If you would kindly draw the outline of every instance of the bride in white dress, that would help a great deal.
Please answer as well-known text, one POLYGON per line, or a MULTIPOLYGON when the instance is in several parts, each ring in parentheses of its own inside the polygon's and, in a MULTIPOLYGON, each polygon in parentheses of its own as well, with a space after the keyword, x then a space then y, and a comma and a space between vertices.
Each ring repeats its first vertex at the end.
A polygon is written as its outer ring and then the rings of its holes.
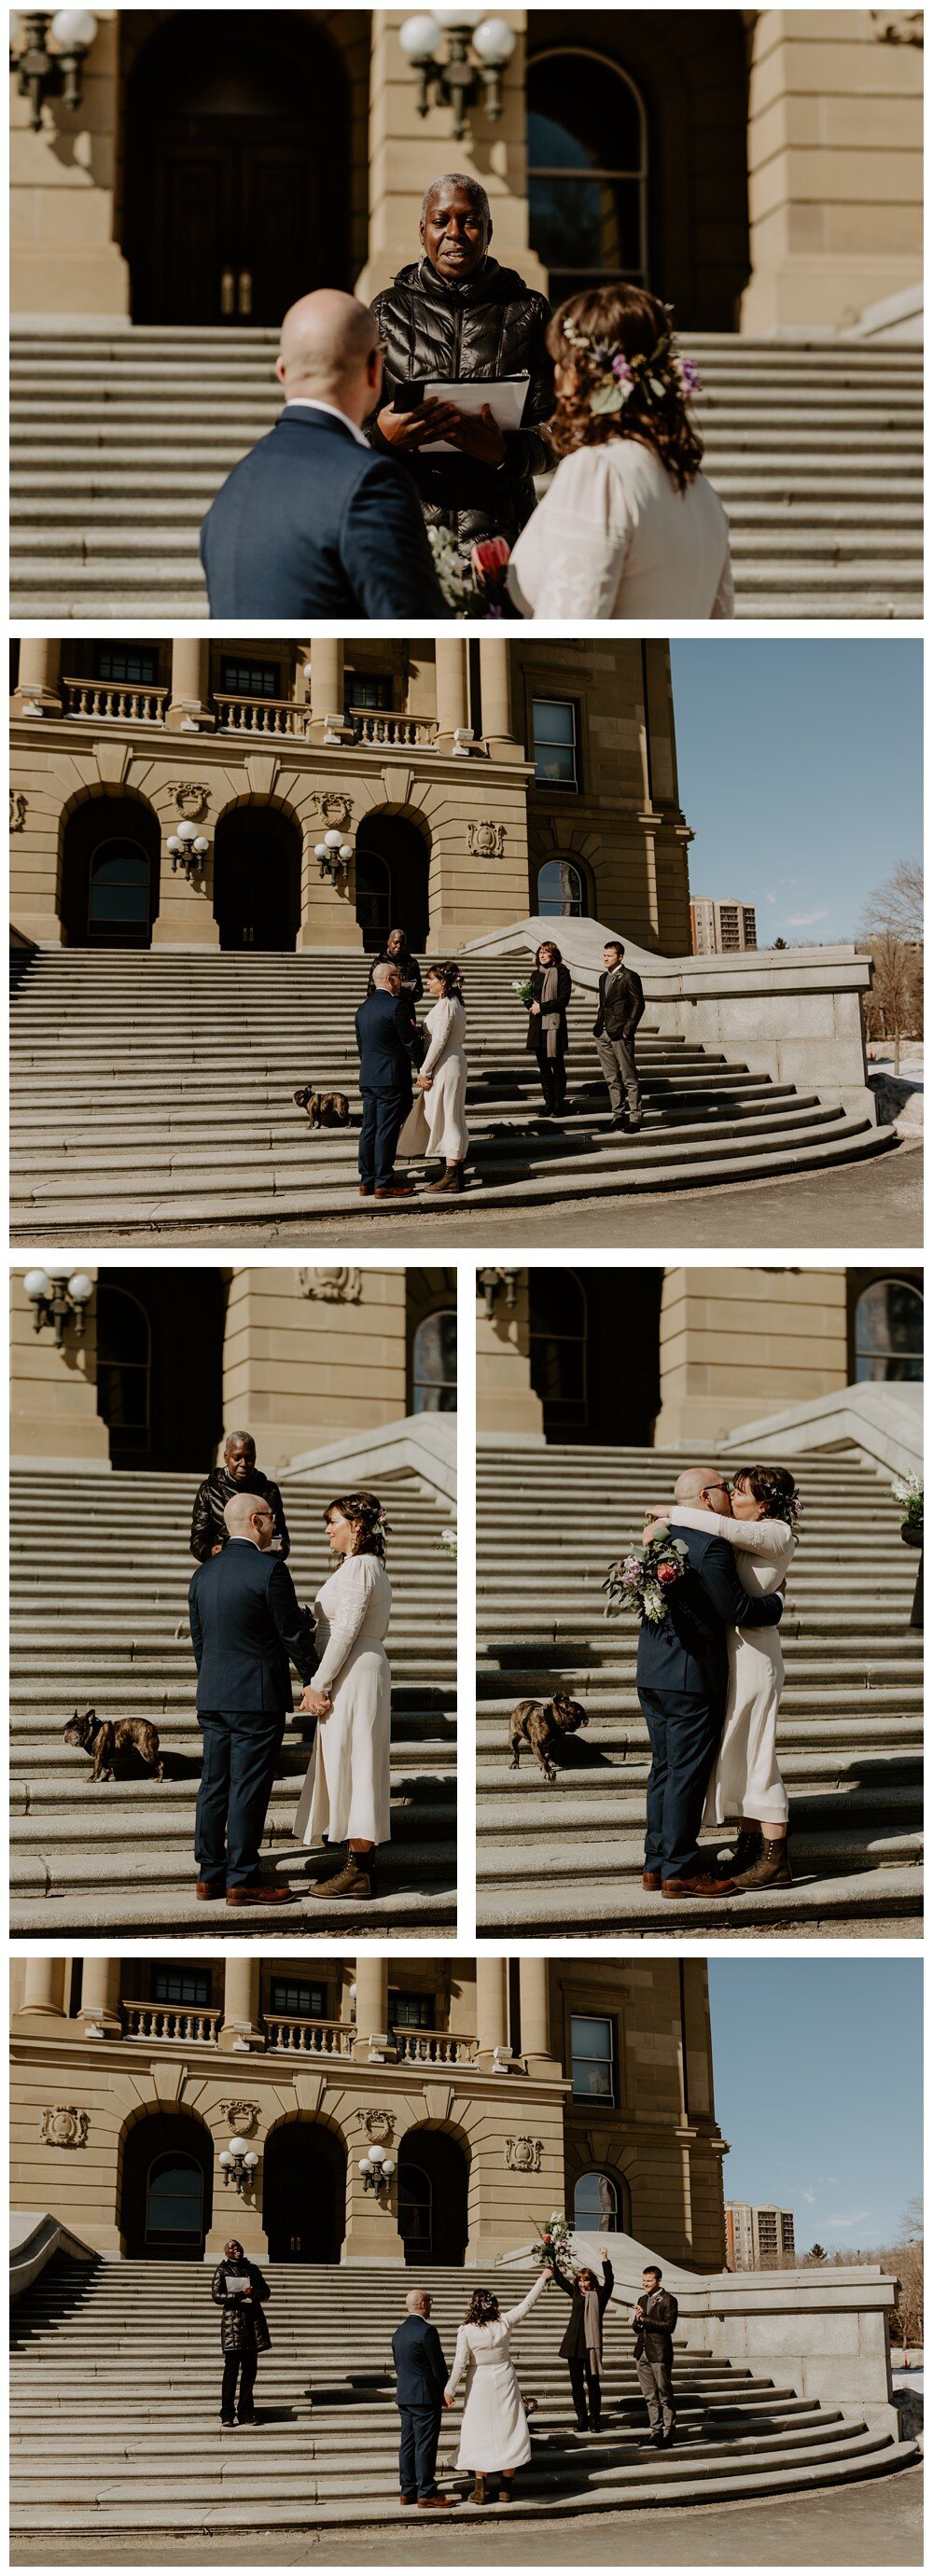
MULTIPOLYGON (((729 1676, 724 1726, 707 1790, 703 1824, 712 1828, 737 1819, 739 1831, 735 1850, 717 1869, 745 1888, 791 1885, 787 1793, 778 1768, 776 1737, 784 1670, 779 1627, 730 1629, 728 1640, 729 1676)), ((685 1526, 708 1534, 711 1528, 736 1551, 738 1572, 747 1594, 774 1593, 787 1579, 796 1544, 792 1523, 797 1508, 795 1480, 789 1470, 767 1464, 739 1470, 732 1483, 732 1517, 675 1505, 667 1516, 672 1527, 685 1526)))
POLYGON ((426 969, 428 989, 435 999, 424 1024, 429 1034, 429 1047, 415 1079, 417 1098, 400 1136, 397 1153, 401 1160, 422 1155, 443 1162, 440 1176, 428 1185, 432 1190, 462 1192, 464 1185, 464 1165, 471 1141, 465 1115, 468 1068, 465 1050, 466 1019, 460 970, 455 962, 426 969))
POLYGON ((466 2393, 457 2466, 473 2471, 475 2483, 469 2501, 485 2505, 487 2476, 496 2472, 500 2478, 499 2502, 512 2502, 511 2483, 515 2470, 530 2461, 531 2447, 528 2425, 510 2348, 511 2332, 552 2281, 551 2269, 546 2269, 522 2302, 502 2313, 496 2296, 483 2288, 475 2292, 457 2342, 453 2366, 445 2389, 445 2405, 450 2408, 465 2371, 466 2393))
POLYGON ((644 617, 727 618, 735 613, 727 518, 717 495, 700 469, 702 447, 687 408, 700 380, 695 365, 677 355, 668 308, 641 288, 619 285, 573 296, 553 315, 547 345, 554 360, 557 401, 548 436, 560 461, 553 482, 513 546, 506 583, 513 605, 525 616, 638 620, 644 617))
POLYGON ((390 1617, 393 1594, 384 1562, 387 1527, 382 1506, 374 1495, 361 1493, 340 1497, 324 1513, 329 1544, 340 1566, 325 1582, 315 1602, 316 1645, 321 1657, 311 1685, 305 1690, 299 1708, 318 1717, 315 1744, 295 1818, 295 1835, 306 1844, 348 1842, 345 1867, 309 1891, 314 1898, 375 1895, 375 1846, 390 1839, 390 1669, 383 1645, 390 1617))

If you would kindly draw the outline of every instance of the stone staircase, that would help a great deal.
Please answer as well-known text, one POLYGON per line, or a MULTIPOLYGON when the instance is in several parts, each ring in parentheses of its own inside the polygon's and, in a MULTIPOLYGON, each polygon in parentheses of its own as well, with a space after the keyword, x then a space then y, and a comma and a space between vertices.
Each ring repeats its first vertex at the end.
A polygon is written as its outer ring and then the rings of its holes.
MULTIPOLYGON (((148 2533, 230 2534, 398 2523, 398 2436, 389 2343, 404 2310, 405 2273, 381 2267, 266 2267, 272 2349, 259 2363, 256 2429, 219 2432, 220 2337, 208 2266, 109 2260, 86 2270, 57 2256, 13 2310, 10 2384, 12 2534, 132 2536, 138 2546, 148 2533)), ((679 2443, 663 2455, 644 2445, 645 2411, 636 2382, 626 2314, 614 2305, 608 2313, 603 2432, 581 2436, 575 2430, 565 2363, 557 2358, 566 2305, 548 2290, 516 2332, 515 2348, 523 2394, 538 2401, 531 2419, 533 2461, 517 2476, 515 2505, 492 2512, 533 2517, 660 2505, 715 2503, 841 2484, 891 2471, 916 2454, 851 2414, 698 2352, 679 2356, 679 2443)), ((449 2363, 475 2276, 436 2268, 429 2274, 434 2313, 449 2363)), ((469 2481, 456 2470, 460 2401, 443 2426, 438 2470, 449 2492, 463 2494, 469 2481)), ((534 2275, 511 2265, 493 2275, 501 2304, 518 2304, 534 2275)))
MULTIPOLYGON (((786 1675, 777 1747, 791 1802, 793 1890, 678 1903, 642 1891, 644 1814, 650 1747, 635 1688, 637 1621, 605 1617, 600 1586, 611 1556, 640 1541, 645 1505, 666 1500, 690 1453, 632 1448, 509 1445, 482 1441, 477 1457, 478 1929, 482 1935, 730 1934, 779 1930, 893 1937, 921 1932, 922 1638, 908 1626, 916 1567, 899 1538, 901 1512, 886 1486, 852 1454, 803 1456, 795 1465, 806 1506, 781 1629, 786 1675), (509 1767, 508 1714, 522 1696, 547 1697, 559 1682, 589 1710, 589 1727, 564 1742, 558 1781, 549 1785, 528 1751, 517 1773, 509 1767)), ((710 1857, 732 1838, 725 1832, 704 1839, 710 1857)))
MULTIPOLYGON (((199 1906, 194 1897, 193 1827, 202 1746, 195 1713, 195 1670, 187 1627, 188 1539, 196 1478, 162 1473, 16 1472, 12 1475, 11 1646, 12 1782, 11 1928, 24 1935, 223 1933, 233 1919, 225 1908, 199 1906), (91 1785, 88 1757, 62 1740, 75 1703, 106 1716, 146 1716, 158 1726, 167 1775, 158 1786, 147 1775, 91 1785)), ((389 1567, 395 1598, 388 1646, 392 1667, 392 1840, 380 1855, 379 1894, 373 1905, 321 1901, 250 1912, 250 1929, 282 1935, 359 1932, 363 1922, 379 1931, 426 1937, 456 1924, 455 1567, 439 1543, 447 1514, 409 1472, 379 1478, 390 1499, 389 1567)), ((313 1738, 313 1722, 298 1716, 288 1726, 267 1822, 264 1861, 271 1872, 305 1892, 331 1865, 292 1840, 292 1819, 313 1738)), ((316 1474, 281 1480, 293 1547, 289 1562, 300 1601, 312 1601, 329 1564, 321 1515, 334 1490, 332 1469, 326 1483, 316 1474)))
MULTIPOLYGON (((234 463, 273 425, 280 399, 274 376, 276 332, 135 327, 112 335, 75 328, 14 333, 12 346, 11 613, 32 618, 201 616, 207 604, 198 561, 198 530, 211 500, 234 463)), ((921 351, 831 338, 771 342, 691 333, 688 346, 701 365, 704 389, 698 409, 708 469, 730 516, 739 616, 912 617, 921 615, 921 351)))
MULTIPOLYGON (((17 1242, 183 1240, 191 1231, 234 1223, 257 1228, 256 1240, 281 1221, 331 1215, 368 1219, 357 1185, 358 1068, 352 1020, 366 983, 366 960, 347 951, 255 955, 210 951, 107 951, 64 948, 15 953, 11 1023, 12 1235, 17 1242), (312 1132, 291 1097, 299 1082, 350 1093, 354 1122, 349 1130, 312 1132)), ((704 1048, 641 1026, 638 1051, 645 1091, 644 1127, 636 1140, 610 1130, 608 1101, 592 1041, 593 994, 578 989, 570 1008, 569 1115, 557 1125, 544 1120, 535 1062, 524 1050, 526 1019, 512 982, 528 969, 528 956, 466 959, 471 1134, 468 1195, 490 1207, 551 1203, 819 1170, 892 1149, 895 1131, 704 1048)), ((420 1190, 416 1216, 444 1224, 447 1198, 420 1190)))

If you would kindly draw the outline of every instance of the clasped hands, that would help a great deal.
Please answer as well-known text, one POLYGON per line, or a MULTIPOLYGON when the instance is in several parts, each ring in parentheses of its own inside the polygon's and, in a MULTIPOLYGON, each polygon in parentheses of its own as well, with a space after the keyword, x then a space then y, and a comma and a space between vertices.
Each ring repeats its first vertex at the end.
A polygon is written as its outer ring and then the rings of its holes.
POLYGON ((408 412, 397 412, 388 404, 378 413, 378 427, 386 443, 403 454, 417 450, 430 441, 445 439, 474 460, 497 467, 503 463, 506 455, 505 437, 495 421, 489 404, 484 404, 480 415, 463 416, 451 402, 429 396, 421 405, 408 412))
POLYGON ((328 1694, 317 1691, 312 1684, 305 1686, 299 1706, 299 1713, 311 1715, 322 1720, 331 1712, 332 1702, 328 1694))
POLYGON ((415 1078, 415 1087, 420 1091, 425 1091, 429 1089, 433 1086, 433 1075, 428 1075, 418 1074, 415 1078))

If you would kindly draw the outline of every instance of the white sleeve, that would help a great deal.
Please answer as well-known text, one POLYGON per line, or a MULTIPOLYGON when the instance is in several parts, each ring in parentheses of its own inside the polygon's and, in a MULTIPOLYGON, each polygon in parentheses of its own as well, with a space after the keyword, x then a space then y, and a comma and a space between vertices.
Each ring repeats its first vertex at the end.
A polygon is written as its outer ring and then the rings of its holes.
POLYGON ((548 2272, 541 2275, 525 2298, 516 2306, 508 2311, 503 2312, 503 2322, 510 2328, 524 2317, 535 2301, 550 2284, 551 2274, 548 2272))
POLYGON ((735 613, 735 596, 729 539, 727 527, 726 545, 724 561, 717 590, 711 611, 711 618, 720 620, 733 618, 735 613))
POLYGON ((522 536, 531 556, 529 567, 534 615, 605 619, 613 614, 631 540, 631 518, 621 479, 604 449, 583 449, 561 461, 554 482, 522 536))
POLYGON ((338 1578, 340 1588, 334 1614, 330 1618, 330 1633, 322 1660, 313 1677, 312 1689, 328 1693, 341 1670, 363 1625, 376 1579, 377 1560, 372 1554, 346 1558, 338 1578))
POLYGON ((456 2394, 469 2358, 469 2347, 466 2325, 459 2330, 453 2366, 445 2388, 445 2396, 451 2398, 456 2394))
POLYGON ((793 1542, 793 1535, 788 1524, 776 1519, 766 1519, 754 1522, 678 1506, 671 1517, 671 1527, 675 1529, 679 1525, 713 1534, 725 1540, 737 1552, 747 1552, 776 1562, 793 1542))
POLYGON ((423 1076, 431 1073, 450 1035, 455 1016, 455 1004, 450 998, 441 998, 431 1012, 432 1031, 428 1051, 420 1067, 415 1071, 423 1076))

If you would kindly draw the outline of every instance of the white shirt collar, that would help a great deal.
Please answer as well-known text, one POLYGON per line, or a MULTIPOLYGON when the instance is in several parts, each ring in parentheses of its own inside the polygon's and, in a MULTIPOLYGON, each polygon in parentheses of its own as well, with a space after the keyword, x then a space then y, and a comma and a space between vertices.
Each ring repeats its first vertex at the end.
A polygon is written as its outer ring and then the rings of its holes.
POLYGON ((296 408, 309 409, 313 411, 321 411, 337 420, 347 429, 358 444, 368 447, 369 443, 364 433, 357 423, 353 420, 336 405, 311 398, 296 397, 288 399, 283 407, 285 411, 296 408))

